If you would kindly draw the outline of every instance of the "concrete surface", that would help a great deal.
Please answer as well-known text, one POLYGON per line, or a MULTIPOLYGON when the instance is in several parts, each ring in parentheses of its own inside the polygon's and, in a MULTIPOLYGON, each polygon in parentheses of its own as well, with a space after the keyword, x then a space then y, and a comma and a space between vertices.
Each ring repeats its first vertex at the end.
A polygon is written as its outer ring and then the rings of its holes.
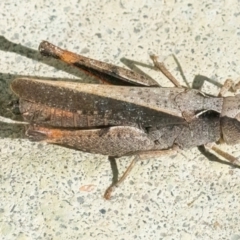
MULTIPOLYGON (((0 123, 0 158, 1 162, 0 211, 0 239, 132 239, 240 239, 240 170, 218 161, 211 161, 196 148, 172 156, 145 160, 138 164, 123 185, 114 192, 112 200, 108 202, 102 198, 104 191, 111 182, 112 174, 107 157, 85 153, 56 146, 30 142, 23 135, 21 128, 8 124, 0 123)), ((120 59, 125 58, 152 66, 148 53, 155 53, 161 57, 171 72, 185 85, 199 84, 199 80, 206 79, 202 89, 208 93, 217 94, 219 87, 228 77, 236 81, 240 75, 240 6, 238 1, 171 1, 133 0, 105 1, 59 1, 17 1, 9 0, 0 2, 0 92, 1 116, 13 117, 5 105, 12 97, 9 85, 13 78, 20 75, 56 78, 78 78, 79 82, 91 80, 75 70, 59 63, 42 58, 36 51, 41 40, 47 40, 59 46, 79 53, 89 57, 124 66, 120 59), (182 75, 172 53, 176 57, 184 74, 182 75)), ((141 69, 166 86, 172 86, 160 73, 147 67, 141 69)), ((118 161, 120 172, 124 171, 131 159, 123 158, 118 161)), ((237 157, 240 155, 238 146, 222 147, 237 157)))

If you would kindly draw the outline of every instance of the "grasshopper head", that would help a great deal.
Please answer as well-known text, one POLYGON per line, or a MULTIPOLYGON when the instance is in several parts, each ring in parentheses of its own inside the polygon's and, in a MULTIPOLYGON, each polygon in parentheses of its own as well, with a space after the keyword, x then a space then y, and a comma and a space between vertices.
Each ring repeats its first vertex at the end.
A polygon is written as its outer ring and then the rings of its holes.
POLYGON ((226 143, 231 145, 236 144, 240 142, 240 94, 239 94, 235 96, 225 97, 223 100, 223 106, 221 114, 221 127, 223 138, 226 143))

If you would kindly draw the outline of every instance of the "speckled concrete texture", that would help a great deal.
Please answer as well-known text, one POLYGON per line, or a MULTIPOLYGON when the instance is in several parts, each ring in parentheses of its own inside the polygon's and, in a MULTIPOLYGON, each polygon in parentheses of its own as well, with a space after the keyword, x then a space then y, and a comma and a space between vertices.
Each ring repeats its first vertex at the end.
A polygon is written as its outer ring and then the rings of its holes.
MULTIPOLYGON (((139 162, 122 186, 115 191, 110 202, 102 198, 104 191, 111 182, 112 172, 106 156, 94 155, 57 146, 31 142, 24 137, 22 127, 0 122, 0 174, 1 178, 0 193, 0 239, 19 240, 42 239, 162 239, 166 240, 175 239, 228 239, 235 240, 240 239, 240 170, 204 154, 196 148, 172 156, 144 160, 139 162)), ((187 1, 127 0, 57 1, 25 1, 2 0, 0 6, 0 115, 6 117, 14 117, 7 108, 7 103, 14 98, 9 88, 10 82, 17 76, 56 78, 76 78, 80 82, 88 82, 93 80, 78 71, 55 61, 42 58, 37 52, 38 45, 44 39, 59 46, 89 57, 123 66, 122 58, 142 63, 141 70, 155 78, 164 86, 173 86, 158 72, 153 70, 149 54, 154 53, 159 55, 169 69, 183 85, 199 85, 204 78, 203 90, 208 93, 217 94, 222 83, 229 77, 236 82, 240 75, 240 5, 238 1, 187 1)), ((128 165, 132 158, 122 158, 118 160, 120 174, 128 165)), ((240 157, 238 145, 221 147, 237 157, 240 157)))

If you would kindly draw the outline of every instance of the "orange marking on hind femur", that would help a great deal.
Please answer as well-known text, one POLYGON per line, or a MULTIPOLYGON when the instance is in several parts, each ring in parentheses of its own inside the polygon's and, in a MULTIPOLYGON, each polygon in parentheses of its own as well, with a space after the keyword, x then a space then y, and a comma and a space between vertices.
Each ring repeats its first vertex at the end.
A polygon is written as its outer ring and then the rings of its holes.
POLYGON ((60 139, 64 136, 64 132, 62 130, 54 129, 46 128, 42 127, 38 127, 36 130, 39 132, 40 132, 46 135, 47 136, 47 140, 53 140, 60 139))
POLYGON ((79 59, 79 57, 75 54, 71 52, 67 51, 63 51, 60 55, 61 60, 62 60, 67 63, 71 64, 77 62, 79 59))

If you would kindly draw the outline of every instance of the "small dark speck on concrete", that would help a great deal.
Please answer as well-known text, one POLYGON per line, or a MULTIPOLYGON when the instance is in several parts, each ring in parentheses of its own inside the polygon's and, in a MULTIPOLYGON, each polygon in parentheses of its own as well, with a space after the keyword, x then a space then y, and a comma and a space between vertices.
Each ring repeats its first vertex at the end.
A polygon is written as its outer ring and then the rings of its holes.
POLYGON ((52 21, 56 19, 56 16, 52 15, 54 16, 50 16, 50 21, 52 21))
POLYGON ((70 188, 72 184, 72 180, 68 180, 67 183, 70 188))
POLYGON ((103 214, 107 213, 106 212, 106 210, 104 209, 100 209, 100 212, 103 214))
POLYGON ((195 41, 199 41, 201 38, 202 37, 198 35, 195 37, 195 41))
POLYGON ((65 228, 66 230, 67 226, 63 224, 60 224, 61 229, 62 228, 65 228))
POLYGON ((37 145, 38 150, 39 149, 42 149, 43 147, 43 143, 42 145, 41 143, 37 145))
POLYGON ((84 198, 80 197, 78 197, 77 200, 80 204, 84 203, 84 198))
POLYGON ((83 48, 81 51, 82 54, 85 54, 89 52, 89 49, 87 48, 83 48))
POLYGON ((177 49, 175 50, 175 54, 177 54, 181 51, 178 49, 177 49))
POLYGON ((99 38, 102 38, 102 35, 99 33, 94 34, 99 38))
POLYGON ((134 32, 137 33, 141 32, 140 31, 140 29, 136 28, 134 28, 134 32))
POLYGON ((134 185, 134 181, 130 180, 129 183, 130 185, 134 185))
POLYGON ((177 155, 175 154, 176 155, 171 155, 170 158, 172 159, 176 158, 177 155))
POLYGON ((150 209, 147 207, 144 209, 149 212, 150 212, 150 209))

